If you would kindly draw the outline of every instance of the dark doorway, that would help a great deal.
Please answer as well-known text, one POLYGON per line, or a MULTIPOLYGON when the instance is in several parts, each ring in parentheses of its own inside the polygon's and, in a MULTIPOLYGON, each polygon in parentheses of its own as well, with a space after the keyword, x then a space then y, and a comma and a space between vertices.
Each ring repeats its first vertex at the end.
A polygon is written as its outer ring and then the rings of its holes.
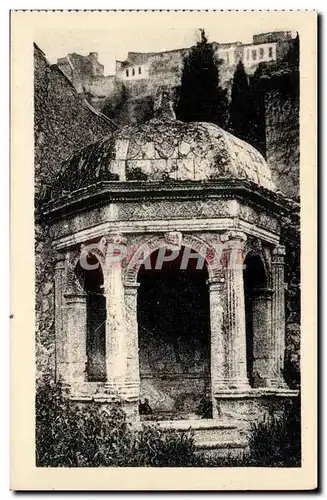
POLYGON ((76 268, 77 276, 87 295, 87 342, 86 346, 87 356, 87 377, 88 381, 106 381, 106 350, 105 343, 106 321, 106 299, 103 293, 103 275, 101 266, 95 256, 89 256, 87 260, 87 264, 92 265, 97 265, 96 269, 84 269, 79 262, 76 268))
POLYGON ((186 270, 180 268, 184 250, 183 246, 178 257, 170 262, 164 262, 161 270, 154 269, 159 252, 154 252, 151 256, 151 269, 145 269, 144 264, 140 269, 138 279, 140 286, 138 294, 138 312, 139 348, 141 387, 141 399, 147 399, 151 408, 158 418, 191 418, 210 417, 210 353, 210 319, 208 285, 206 283, 208 276, 206 265, 201 269, 196 269, 197 260, 189 259, 186 270))

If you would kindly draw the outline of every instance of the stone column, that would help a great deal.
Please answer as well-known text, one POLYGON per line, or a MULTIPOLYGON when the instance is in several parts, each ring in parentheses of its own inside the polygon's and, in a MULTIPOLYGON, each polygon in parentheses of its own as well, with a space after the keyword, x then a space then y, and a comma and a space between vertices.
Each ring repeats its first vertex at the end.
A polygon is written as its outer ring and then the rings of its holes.
POLYGON ((125 382, 127 371, 127 355, 126 322, 125 311, 124 290, 122 274, 122 260, 123 254, 119 255, 119 249, 123 249, 125 242, 122 236, 118 234, 110 234, 106 239, 106 253, 104 267, 104 291, 106 298, 106 307, 107 311, 106 326, 106 357, 107 379, 107 384, 118 396, 124 389, 125 382))
POLYGON ((243 276, 243 247, 247 237, 244 233, 236 231, 231 231, 221 236, 221 241, 225 244, 224 253, 224 262, 226 287, 223 329, 223 333, 225 341, 225 361, 226 365, 225 384, 228 389, 242 391, 250 388, 247 376, 246 357, 246 337, 245 314, 244 289, 243 276))
POLYGON ((127 366, 126 385, 126 389, 129 395, 139 398, 140 382, 139 363, 138 330, 137 315, 137 295, 139 283, 133 284, 125 284, 125 298, 126 320, 127 342, 127 366))
POLYGON ((86 363, 87 359, 86 352, 87 322, 87 307, 86 294, 80 293, 69 293, 64 295, 66 304, 65 307, 65 325, 67 333, 67 340, 65 360, 66 360, 66 368, 64 378, 64 382, 71 386, 77 384, 82 383, 86 381, 86 363))
POLYGON ((64 312, 64 288, 66 284, 66 266, 65 255, 61 254, 57 256, 57 260, 55 266, 54 281, 55 303, 55 365, 56 380, 60 379, 63 380, 65 376, 65 372, 67 368, 65 354, 65 346, 67 346, 67 332, 64 324, 64 320, 63 316, 64 312))
POLYGON ((285 298, 284 275, 284 268, 285 246, 279 245, 274 248, 272 255, 272 282, 274 294, 272 300, 272 350, 271 354, 272 370, 274 377, 274 385, 281 388, 287 388, 283 375, 284 365, 285 341, 285 298))
POLYGON ((229 389, 227 376, 226 342, 224 324, 225 318, 226 296, 226 284, 223 272, 219 277, 208 280, 209 289, 210 319, 211 360, 210 362, 211 376, 211 386, 212 414, 213 418, 219 418, 220 414, 219 408, 215 402, 215 396, 229 389))
POLYGON ((253 383, 254 387, 271 387, 273 375, 272 366, 272 300, 273 290, 265 288, 255 289, 253 294, 252 307, 253 342, 253 383))
POLYGON ((222 275, 221 277, 208 280, 209 289, 210 311, 211 346, 211 385, 213 395, 220 391, 226 389, 226 370, 225 347, 226 340, 224 334, 224 310, 226 302, 226 286, 225 279, 222 275))

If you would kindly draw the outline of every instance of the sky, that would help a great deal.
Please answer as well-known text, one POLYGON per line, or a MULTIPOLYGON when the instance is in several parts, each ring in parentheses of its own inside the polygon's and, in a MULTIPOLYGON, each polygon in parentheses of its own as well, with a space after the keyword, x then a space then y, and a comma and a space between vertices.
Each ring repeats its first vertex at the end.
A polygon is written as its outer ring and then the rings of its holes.
POLYGON ((99 30, 80 28, 38 30, 34 36, 34 40, 43 51, 50 63, 56 63, 57 59, 73 52, 86 55, 90 52, 97 52, 99 56, 99 62, 104 65, 104 74, 109 75, 115 73, 115 61, 126 59, 128 51, 141 52, 156 52, 180 48, 189 47, 197 41, 199 36, 199 27, 204 28, 210 41, 215 41, 220 43, 238 41, 245 43, 251 43, 253 34, 276 30, 291 30, 290 26, 281 22, 278 26, 270 22, 268 17, 262 20, 258 29, 254 29, 253 24, 249 25, 236 26, 229 23, 223 23, 216 27, 211 24, 207 28, 203 22, 201 26, 176 27, 164 26, 146 27, 139 25, 129 26, 127 30, 120 26, 110 26, 106 29, 99 30))

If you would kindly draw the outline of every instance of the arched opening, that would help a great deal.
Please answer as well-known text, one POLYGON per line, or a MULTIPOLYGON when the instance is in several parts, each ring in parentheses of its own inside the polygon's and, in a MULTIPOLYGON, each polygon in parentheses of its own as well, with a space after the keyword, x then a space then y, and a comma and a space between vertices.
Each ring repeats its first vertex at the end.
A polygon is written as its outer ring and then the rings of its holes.
POLYGON ((165 261, 162 266, 158 266, 160 252, 165 251, 166 256, 172 255, 170 249, 154 251, 148 260, 149 266, 142 265, 138 274, 139 287, 137 313, 139 337, 139 360, 140 364, 141 396, 140 414, 147 413, 158 419, 207 418, 211 418, 210 361, 210 322, 209 297, 207 281, 209 275, 203 259, 189 258, 186 266, 181 265, 186 248, 182 247, 177 257, 170 261, 165 261))
POLYGON ((86 344, 87 364, 86 368, 87 380, 93 382, 106 380, 106 349, 105 345, 106 311, 106 299, 103 292, 103 275, 101 266, 94 255, 88 255, 86 262, 90 267, 97 266, 92 269, 85 269, 79 261, 76 267, 75 273, 87 296, 87 333, 86 344))
POLYGON ((270 304, 267 300, 267 279, 265 269, 261 257, 257 255, 250 255, 245 258, 244 281, 245 305, 246 331, 247 372, 251 387, 261 386, 259 374, 261 371, 262 360, 267 357, 266 349, 269 333, 267 330, 267 323, 270 304))

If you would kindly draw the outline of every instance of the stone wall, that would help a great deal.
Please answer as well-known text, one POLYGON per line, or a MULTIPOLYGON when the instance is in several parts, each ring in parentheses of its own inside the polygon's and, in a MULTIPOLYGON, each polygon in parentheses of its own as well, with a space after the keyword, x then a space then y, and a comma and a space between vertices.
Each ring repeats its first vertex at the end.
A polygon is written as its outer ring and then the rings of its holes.
POLYGON ((283 92, 283 88, 279 87, 267 90, 265 97, 265 119, 266 141, 266 160, 272 170, 276 184, 281 192, 290 198, 297 199, 299 194, 299 101, 288 94, 283 92))
MULTIPOLYGON (((239 428, 240 434, 248 437, 251 433, 253 424, 260 421, 267 421, 267 419, 273 415, 275 419, 282 417, 290 406, 290 398, 288 397, 278 396, 270 394, 260 396, 259 393, 250 395, 248 397, 232 398, 216 398, 216 403, 218 410, 218 414, 221 419, 226 421, 230 419, 239 424, 239 428)), ((295 397, 293 404, 297 405, 297 400, 295 397)))
POLYGON ((102 109, 108 95, 114 96, 117 91, 117 87, 119 90, 119 85, 116 81, 115 76, 95 76, 89 83, 85 85, 85 90, 86 94, 89 94, 89 100, 94 107, 98 110, 102 109))
POLYGON ((79 95, 70 82, 57 67, 50 66, 41 50, 35 45, 34 50, 34 100, 35 164, 35 201, 36 209, 35 232, 35 264, 36 268, 35 285, 36 311, 36 344, 37 378, 47 373, 53 375, 54 365, 54 263, 54 257, 48 228, 40 216, 39 209, 42 202, 47 198, 49 189, 60 167, 61 162, 73 153, 72 152, 97 139, 111 134, 113 127, 109 119, 95 112, 85 100, 83 96, 79 95))
POLYGON ((300 221, 299 206, 294 202, 294 207, 287 216, 284 217, 284 221, 282 227, 281 240, 286 249, 285 262, 285 281, 286 285, 285 294, 285 303, 286 309, 285 313, 286 323, 286 332, 285 345, 286 349, 285 356, 285 379, 291 388, 298 388, 300 385, 300 374, 301 320, 301 294, 300 281, 301 277, 300 268, 301 251, 300 230, 300 221))
POLYGON ((283 217, 282 225, 281 242, 285 247, 286 251, 285 260, 285 283, 286 327, 285 378, 290 387, 295 388, 300 387, 300 348, 301 326, 300 297, 300 260, 301 256, 299 190, 300 175, 299 120, 299 77, 298 68, 289 63, 283 64, 265 80, 263 89, 264 93, 265 117, 265 149, 267 162, 271 169, 277 187, 289 200, 292 207, 289 214, 283 217))
POLYGON ((36 199, 43 198, 44 187, 51 184, 63 160, 70 156, 74 150, 79 149, 101 137, 110 136, 115 125, 108 118, 98 113, 88 104, 83 96, 79 94, 57 66, 50 66, 41 50, 35 46, 34 69, 34 121, 35 143, 35 179, 36 199))

